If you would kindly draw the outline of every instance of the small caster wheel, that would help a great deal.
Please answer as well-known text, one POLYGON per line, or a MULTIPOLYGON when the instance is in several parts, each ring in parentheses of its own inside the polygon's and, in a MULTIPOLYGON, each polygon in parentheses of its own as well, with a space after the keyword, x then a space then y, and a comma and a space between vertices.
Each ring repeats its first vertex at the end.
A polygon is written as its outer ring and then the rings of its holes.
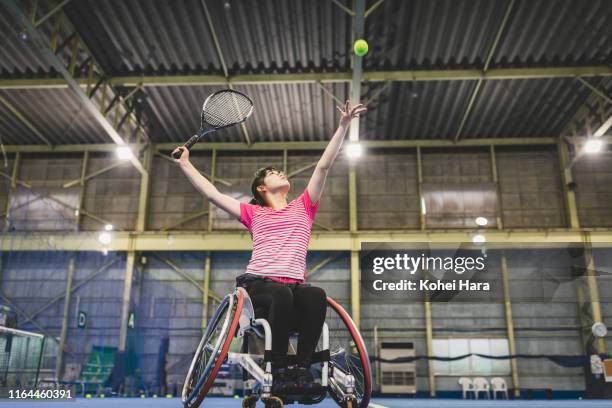
POLYGON ((357 401, 352 397, 350 397, 346 399, 344 405, 343 403, 344 408, 357 408, 357 401))
POLYGON ((258 397, 254 395, 252 395, 245 397, 242 401, 242 408, 254 408, 256 407, 256 403, 258 399, 258 397))
POLYGON ((265 403, 265 408, 283 408, 284 404, 281 398, 274 396, 270 396, 265 403))

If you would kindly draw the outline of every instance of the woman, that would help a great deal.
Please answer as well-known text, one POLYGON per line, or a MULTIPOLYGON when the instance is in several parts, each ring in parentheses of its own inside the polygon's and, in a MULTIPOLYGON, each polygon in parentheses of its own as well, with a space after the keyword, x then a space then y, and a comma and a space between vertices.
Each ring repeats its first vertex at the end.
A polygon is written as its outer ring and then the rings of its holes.
POLYGON ((287 204, 287 195, 290 189, 290 184, 285 174, 273 167, 260 168, 255 174, 251 189, 254 199, 248 204, 221 193, 190 163, 188 150, 180 146, 172 152, 182 151, 181 158, 175 160, 194 187, 215 205, 235 217, 250 231, 253 241, 253 252, 245 274, 237 277, 237 284, 246 288, 256 310, 264 308, 273 333, 272 340, 273 394, 290 393, 294 386, 305 392, 316 392, 310 372, 311 358, 320 336, 326 313, 326 295, 323 289, 305 284, 306 256, 312 226, 327 175, 340 149, 351 120, 367 110, 361 103, 351 109, 348 100, 343 108, 337 107, 341 114, 339 126, 321 157, 305 190, 299 197, 287 204), (297 365, 287 369, 287 353, 290 330, 298 330, 297 365))

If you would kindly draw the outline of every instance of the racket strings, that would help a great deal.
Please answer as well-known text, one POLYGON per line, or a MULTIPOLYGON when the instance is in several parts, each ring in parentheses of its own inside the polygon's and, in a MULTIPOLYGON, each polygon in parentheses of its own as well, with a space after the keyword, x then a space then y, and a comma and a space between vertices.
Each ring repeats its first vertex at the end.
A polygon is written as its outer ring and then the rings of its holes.
POLYGON ((218 128, 225 127, 244 121, 251 113, 253 105, 250 99, 239 93, 231 91, 217 93, 211 100, 210 99, 207 103, 202 112, 202 120, 214 127, 218 128))

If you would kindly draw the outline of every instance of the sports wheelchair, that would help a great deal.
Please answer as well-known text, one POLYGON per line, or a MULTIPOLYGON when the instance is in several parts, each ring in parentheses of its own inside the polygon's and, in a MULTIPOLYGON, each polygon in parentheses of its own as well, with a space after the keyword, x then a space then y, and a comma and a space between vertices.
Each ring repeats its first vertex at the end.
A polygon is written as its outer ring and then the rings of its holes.
MULTIPOLYGON (((287 395, 272 395, 271 390, 273 379, 271 368, 271 355, 272 335, 270 326, 265 317, 265 310, 254 310, 253 305, 245 289, 239 286, 234 292, 225 296, 210 321, 193 357, 182 391, 182 400, 185 408, 198 408, 210 390, 223 363, 238 364, 242 367, 244 384, 243 408, 254 408, 258 399, 264 402, 266 408, 280 408, 289 403, 315 404, 324 400, 328 393, 341 408, 367 408, 371 395, 371 374, 369 358, 362 338, 351 318, 339 304, 329 297, 326 318, 317 348, 313 356, 311 371, 316 382, 320 382, 318 395, 305 394, 287 395)), ((288 352, 288 363, 294 361, 298 333, 292 331, 288 352)))

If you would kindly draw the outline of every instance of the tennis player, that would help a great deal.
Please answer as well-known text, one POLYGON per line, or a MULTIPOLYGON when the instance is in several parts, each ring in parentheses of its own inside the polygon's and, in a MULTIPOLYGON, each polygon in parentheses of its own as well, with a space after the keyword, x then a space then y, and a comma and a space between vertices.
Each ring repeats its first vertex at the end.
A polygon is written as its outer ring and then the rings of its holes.
POLYGON ((189 151, 183 147, 179 147, 172 152, 182 151, 180 158, 175 160, 194 187, 212 203, 237 218, 252 233, 253 251, 245 273, 236 278, 237 284, 247 290, 256 311, 265 311, 273 334, 272 344, 273 394, 280 395, 296 392, 318 393, 320 386, 314 383, 310 369, 312 356, 318 342, 326 314, 326 294, 324 290, 305 283, 306 273, 306 256, 313 223, 327 175, 339 152, 352 119, 367 111, 361 103, 351 108, 349 101, 342 107, 336 107, 340 112, 340 121, 337 129, 318 162, 306 188, 296 199, 286 202, 291 185, 286 175, 281 171, 271 166, 257 170, 251 188, 253 199, 248 204, 221 193, 189 162, 189 151), (297 329, 298 335, 297 364, 288 368, 287 359, 289 332, 297 329))

